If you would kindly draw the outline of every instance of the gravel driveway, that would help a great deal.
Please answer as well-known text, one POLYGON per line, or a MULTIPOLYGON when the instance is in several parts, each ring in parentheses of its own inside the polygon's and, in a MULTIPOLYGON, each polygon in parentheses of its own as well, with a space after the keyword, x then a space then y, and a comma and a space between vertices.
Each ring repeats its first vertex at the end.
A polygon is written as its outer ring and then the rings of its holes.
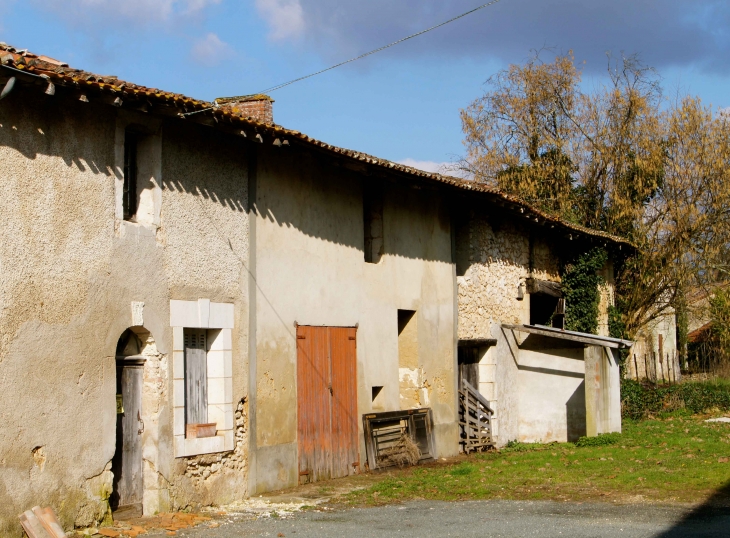
POLYGON ((379 507, 336 510, 305 511, 277 517, 241 513, 227 516, 217 528, 197 528, 179 532, 179 537, 202 538, 274 537, 300 538, 315 537, 321 538, 400 537, 450 536, 457 537, 513 537, 517 536, 568 537, 730 537, 730 509, 707 509, 695 511, 685 508, 640 504, 620 505, 595 503, 512 501, 479 501, 449 502, 417 501, 404 504, 379 507))

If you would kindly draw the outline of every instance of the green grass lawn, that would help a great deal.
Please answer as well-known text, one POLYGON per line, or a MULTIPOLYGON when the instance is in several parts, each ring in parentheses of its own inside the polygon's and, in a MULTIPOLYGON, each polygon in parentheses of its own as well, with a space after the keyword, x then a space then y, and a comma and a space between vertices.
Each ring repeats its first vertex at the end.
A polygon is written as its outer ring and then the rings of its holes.
MULTIPOLYGON (((721 488, 730 484, 730 423, 705 423, 706 416, 691 416, 685 413, 677 412, 662 417, 637 421, 624 420, 622 434, 615 436, 614 444, 603 446, 577 446, 571 443, 542 445, 517 443, 497 451, 463 457, 456 463, 438 463, 406 469, 395 469, 381 475, 382 479, 364 489, 352 492, 343 499, 347 504, 378 504, 417 499, 450 500, 505 499, 598 500, 621 502, 637 501, 658 502, 703 502, 721 488)), ((723 499, 730 502, 730 497, 726 495, 723 499)))

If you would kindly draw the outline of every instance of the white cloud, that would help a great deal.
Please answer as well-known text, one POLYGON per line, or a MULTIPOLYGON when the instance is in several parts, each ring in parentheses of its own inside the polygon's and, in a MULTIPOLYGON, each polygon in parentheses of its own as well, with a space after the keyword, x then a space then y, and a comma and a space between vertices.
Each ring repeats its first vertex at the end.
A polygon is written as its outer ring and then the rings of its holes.
MULTIPOLYGON (((586 70, 604 72, 606 64, 605 50, 639 52, 645 62, 656 67, 697 65, 722 74, 730 73, 730 3, 726 0, 615 0, 608 2, 577 0, 523 0, 519 2, 503 2, 470 15, 388 52, 389 56, 454 57, 490 57, 511 62, 523 60, 530 50, 547 46, 559 51, 574 50, 578 60, 587 60, 586 70)), ((449 19, 474 7, 476 0, 364 0, 256 0, 256 7, 269 24, 275 40, 295 37, 305 45, 314 47, 332 63, 367 51, 449 19)))
POLYGON ((396 162, 404 165, 428 172, 441 174, 464 179, 469 179, 469 174, 458 168, 458 163, 450 162, 440 162, 416 160, 411 158, 407 158, 396 162))
POLYGON ((176 16, 182 16, 199 13, 209 6, 217 4, 222 0, 31 0, 41 9, 59 13, 62 17, 78 22, 82 22, 99 17, 111 23, 119 25, 119 18, 132 20, 138 23, 145 24, 168 21, 176 16))
POLYGON ((193 13, 201 11, 210 5, 214 5, 219 4, 222 0, 184 0, 181 2, 185 7, 184 12, 189 13, 193 13))
POLYGON ((232 48, 228 44, 224 42, 214 33, 209 33, 205 36, 198 39, 194 42, 190 52, 193 60, 198 63, 204 63, 209 65, 213 65, 218 63, 232 54, 232 48))
POLYGON ((428 172, 435 173, 440 173, 444 172, 451 163, 447 162, 424 161, 407 158, 402 160, 398 161, 398 163, 415 168, 428 172))
POLYGON ((299 37, 303 34, 304 28, 304 16, 302 7, 299 0, 256 0, 256 8, 269 25, 270 29, 270 37, 274 40, 282 40, 299 37))

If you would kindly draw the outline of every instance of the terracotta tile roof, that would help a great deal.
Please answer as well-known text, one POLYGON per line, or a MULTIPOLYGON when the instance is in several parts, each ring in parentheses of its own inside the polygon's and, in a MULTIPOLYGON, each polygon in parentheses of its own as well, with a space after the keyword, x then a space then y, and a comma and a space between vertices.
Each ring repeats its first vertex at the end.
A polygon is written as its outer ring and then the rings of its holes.
POLYGON ((693 343, 705 341, 709 339, 711 335, 711 331, 713 326, 713 322, 709 322, 697 329, 688 333, 687 337, 689 342, 693 343))
POLYGON ((120 105, 125 101, 138 101, 171 107, 180 118, 189 117, 191 113, 209 113, 216 123, 254 128, 256 132, 293 140, 303 144, 375 169, 398 172, 409 177, 444 184, 464 191, 487 195, 491 200, 534 222, 548 225, 591 238, 604 240, 608 243, 633 249, 633 245, 626 239, 566 221, 546 213, 515 197, 488 185, 445 175, 428 172, 352 150, 331 145, 294 130, 287 129, 279 125, 258 122, 249 117, 243 117, 221 107, 217 103, 194 99, 184 95, 138 85, 121 80, 114 76, 105 76, 71 68, 65 63, 46 56, 41 56, 0 43, 0 65, 40 76, 57 85, 73 87, 82 92, 108 94, 121 99, 120 105))

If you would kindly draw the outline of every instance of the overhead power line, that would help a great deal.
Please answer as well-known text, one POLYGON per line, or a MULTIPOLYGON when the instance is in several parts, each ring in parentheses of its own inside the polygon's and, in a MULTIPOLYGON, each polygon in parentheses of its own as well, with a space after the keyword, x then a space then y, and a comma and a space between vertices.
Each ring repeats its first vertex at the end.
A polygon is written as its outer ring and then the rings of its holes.
POLYGON ((381 47, 316 72, 269 88, 258 93, 267 94, 295 83, 318 75, 369 56, 419 36, 448 24, 499 2, 501 0, 493 0, 443 22, 403 38, 381 47))

